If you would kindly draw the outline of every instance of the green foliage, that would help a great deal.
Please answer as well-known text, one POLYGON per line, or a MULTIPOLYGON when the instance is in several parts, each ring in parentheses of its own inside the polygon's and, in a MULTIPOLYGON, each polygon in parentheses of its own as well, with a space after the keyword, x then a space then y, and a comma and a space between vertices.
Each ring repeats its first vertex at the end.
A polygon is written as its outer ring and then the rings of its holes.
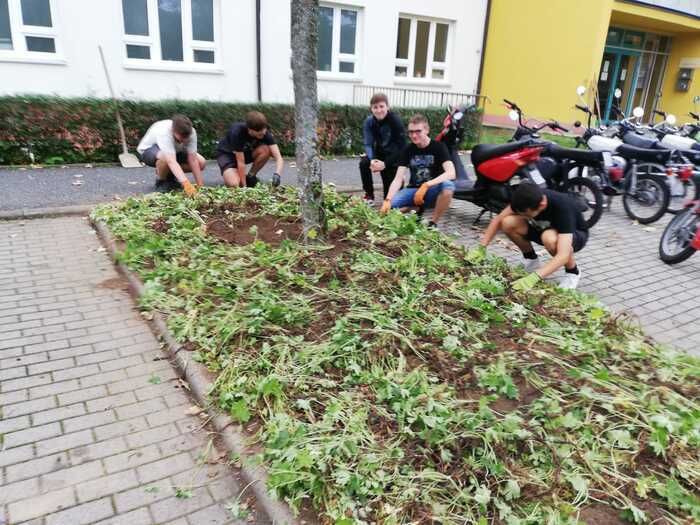
MULTIPOLYGON (((241 190, 205 188, 192 200, 176 194, 154 195, 98 207, 92 214, 125 243, 120 257, 146 284, 142 307, 163 313, 176 340, 189 343, 217 378, 211 390, 212 403, 249 428, 254 421, 261 453, 255 456, 268 470, 268 490, 294 506, 312 505, 326 524, 415 523, 537 525, 578 525, 592 509, 626 517, 632 523, 696 523, 700 518, 700 360, 652 345, 642 333, 609 314, 595 298, 542 285, 524 297, 511 291, 511 282, 520 275, 492 256, 477 266, 466 263, 466 252, 412 216, 393 211, 383 217, 354 198, 326 190, 324 198, 331 228, 327 241, 306 245, 293 239, 267 244, 263 239, 262 215, 271 223, 300 214, 297 190, 260 187, 241 190), (225 243, 207 234, 200 221, 250 218, 253 212, 260 220, 256 241, 243 245, 225 243), (152 229, 153 221, 166 219, 168 233, 152 229)), ((228 507, 233 517, 246 513, 238 500, 228 507)))
MULTIPOLYGON (((30 164, 32 155, 35 163, 54 164, 92 162, 115 162, 121 149, 113 102, 101 99, 16 96, 12 97, 0 97, 0 165, 30 164)), ((149 126, 155 121, 168 118, 177 112, 189 116, 198 132, 199 150, 206 158, 213 158, 218 141, 225 133, 231 123, 243 120, 246 113, 251 110, 262 111, 267 117, 276 140, 283 154, 294 155, 294 106, 282 104, 253 104, 174 100, 153 102, 125 100, 120 105, 128 145, 132 152, 149 126)), ((362 123, 369 113, 366 107, 329 104, 321 104, 319 119, 319 150, 324 156, 362 153, 362 123)), ((440 131, 445 109, 432 108, 409 109, 395 108, 405 121, 415 112, 422 112, 429 118, 433 135, 440 131)), ((480 111, 467 112, 465 143, 475 143, 480 127, 480 111)))

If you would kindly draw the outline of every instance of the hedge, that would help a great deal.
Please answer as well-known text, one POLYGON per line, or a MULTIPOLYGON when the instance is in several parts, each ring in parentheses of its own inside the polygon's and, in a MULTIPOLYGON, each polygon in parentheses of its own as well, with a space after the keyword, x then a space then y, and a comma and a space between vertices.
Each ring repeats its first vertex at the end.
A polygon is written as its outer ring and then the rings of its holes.
MULTIPOLYGON (((19 165, 32 163, 57 164, 92 162, 114 162, 121 150, 113 103, 104 99, 13 96, 0 98, 0 165, 19 165)), ((150 102, 125 100, 120 103, 129 149, 134 151, 141 137, 153 122, 181 112, 191 118, 198 134, 200 151, 205 157, 212 158, 219 138, 223 136, 230 123, 242 120, 246 112, 255 109, 265 113, 271 125, 271 129, 284 155, 294 155, 294 107, 286 104, 251 104, 173 100, 150 102)), ((319 143, 321 155, 353 154, 362 152, 362 123, 368 114, 367 107, 321 104, 319 127, 319 143)), ((440 108, 408 109, 395 108, 405 120, 413 113, 420 111, 429 118, 433 135, 440 131, 445 110, 440 108)), ((480 130, 480 113, 476 110, 468 113, 465 144, 477 142, 480 130)))

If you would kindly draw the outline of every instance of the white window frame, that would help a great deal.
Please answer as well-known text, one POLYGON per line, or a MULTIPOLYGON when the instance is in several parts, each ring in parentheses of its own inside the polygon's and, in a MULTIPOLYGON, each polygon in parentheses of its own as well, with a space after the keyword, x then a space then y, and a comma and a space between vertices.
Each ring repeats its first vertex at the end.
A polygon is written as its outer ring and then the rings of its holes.
POLYGON ((322 2, 319 7, 333 8, 333 27, 331 49, 331 71, 325 71, 317 70, 317 78, 321 79, 342 80, 359 80, 361 76, 360 68, 361 64, 360 58, 362 49, 361 49, 364 12, 360 6, 322 2), (341 10, 348 10, 356 12, 355 53, 351 54, 340 53, 341 14, 341 10), (354 64, 354 72, 340 72, 339 66, 340 62, 350 62, 354 64))
POLYGON ((454 21, 400 13, 397 20, 395 42, 398 42, 398 32, 399 28, 398 19, 402 18, 410 20, 408 59, 394 58, 394 83, 446 85, 450 84, 450 66, 455 28, 454 21), (430 23, 425 77, 414 77, 415 59, 415 50, 418 21, 430 23), (438 62, 433 60, 434 55, 437 24, 443 24, 448 26, 448 30, 446 46, 445 62, 438 62), (396 67, 407 67, 407 76, 396 76, 396 67), (433 69, 444 71, 443 79, 432 78, 433 69))
POLYGON ((0 50, 0 61, 15 62, 31 62, 51 64, 65 64, 66 62, 63 56, 63 51, 59 37, 59 19, 56 7, 56 0, 49 0, 49 5, 52 27, 25 25, 23 21, 21 6, 21 0, 8 0, 8 7, 13 50, 0 50), (50 38, 54 40, 55 52, 44 52, 28 51, 25 37, 35 37, 50 38))
POLYGON ((221 20, 220 0, 213 0, 213 18, 214 42, 201 41, 193 39, 192 23, 192 0, 181 0, 182 35, 183 45, 183 61, 177 61, 163 60, 160 36, 160 25, 157 0, 147 0, 148 28, 149 36, 126 34, 124 12, 120 1, 120 14, 121 12, 123 41, 122 50, 124 61, 124 68, 168 71, 199 72, 223 74, 220 45, 221 35, 219 20, 221 20), (148 46, 150 50, 150 59, 128 58, 126 45, 148 46), (212 63, 194 62, 194 50, 214 51, 216 60, 212 63))

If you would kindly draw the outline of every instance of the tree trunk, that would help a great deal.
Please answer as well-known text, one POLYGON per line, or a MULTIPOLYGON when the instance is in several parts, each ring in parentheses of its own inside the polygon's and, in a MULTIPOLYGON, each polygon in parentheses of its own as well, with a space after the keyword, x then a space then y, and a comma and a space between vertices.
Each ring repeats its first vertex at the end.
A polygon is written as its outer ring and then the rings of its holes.
POLYGON ((300 188, 300 197, 305 241, 320 238, 325 231, 325 215, 323 207, 322 192, 321 164, 317 148, 318 103, 316 70, 317 64, 318 18, 319 7, 318 0, 291 0, 291 45, 292 55, 291 59, 295 99, 295 141, 296 159, 300 188))

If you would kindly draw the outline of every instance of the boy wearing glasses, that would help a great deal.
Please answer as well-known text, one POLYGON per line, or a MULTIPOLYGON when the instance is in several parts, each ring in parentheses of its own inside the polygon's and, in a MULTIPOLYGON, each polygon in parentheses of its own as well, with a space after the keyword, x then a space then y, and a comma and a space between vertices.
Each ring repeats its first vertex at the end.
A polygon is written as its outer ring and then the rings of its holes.
POLYGON ((142 161, 147 165, 156 168, 156 191, 168 191, 181 184, 186 195, 192 196, 196 193, 196 189, 189 181, 185 173, 191 171, 199 188, 203 185, 203 177, 202 173, 206 164, 204 157, 197 152, 197 134, 189 118, 183 115, 174 115, 171 119, 158 121, 151 125, 137 147, 137 151, 142 161))
POLYGON ((381 213, 386 213, 392 208, 398 208, 404 213, 415 207, 434 207, 433 215, 428 225, 434 228, 443 214, 449 208, 455 188, 454 180, 456 176, 454 167, 445 144, 431 140, 429 136, 429 125, 426 117, 417 113, 409 121, 408 132, 411 143, 403 149, 399 157, 397 173, 391 185, 381 208, 381 213), (409 177, 407 188, 401 189, 407 173, 409 177))

